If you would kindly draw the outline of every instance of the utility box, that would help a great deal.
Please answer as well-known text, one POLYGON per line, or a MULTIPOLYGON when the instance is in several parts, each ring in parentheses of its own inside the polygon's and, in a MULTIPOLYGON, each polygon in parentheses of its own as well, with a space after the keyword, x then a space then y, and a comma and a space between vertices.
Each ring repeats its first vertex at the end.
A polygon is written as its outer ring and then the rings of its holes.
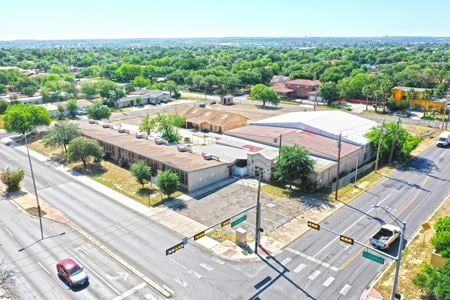
POLYGON ((238 228, 236 231, 236 244, 241 247, 246 246, 247 244, 247 232, 246 230, 242 228, 238 228))

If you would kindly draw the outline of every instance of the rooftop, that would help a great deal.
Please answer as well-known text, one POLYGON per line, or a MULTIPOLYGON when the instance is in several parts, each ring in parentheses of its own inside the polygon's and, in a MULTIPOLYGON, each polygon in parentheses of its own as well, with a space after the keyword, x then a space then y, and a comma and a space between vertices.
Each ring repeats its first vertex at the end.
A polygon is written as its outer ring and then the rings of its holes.
POLYGON ((280 83, 273 85, 272 88, 275 92, 280 93, 290 93, 294 91, 295 90, 286 87, 284 83, 280 83))
POLYGON ((405 92, 413 89, 418 92, 422 92, 426 90, 426 88, 421 88, 411 87, 407 87, 397 86, 392 89, 402 90, 400 91, 405 91, 405 92))
POLYGON ((293 84, 307 86, 316 86, 320 85, 320 81, 318 80, 299 79, 294 79, 296 80, 291 80, 286 82, 286 84, 293 84))
POLYGON ((185 118, 187 122, 195 123, 198 124, 206 122, 211 124, 220 126, 224 124, 230 120, 234 118, 241 118, 250 119, 245 116, 239 114, 211 109, 195 107, 193 107, 181 113, 185 118))
POLYGON ((200 155, 192 153, 178 151, 175 146, 157 145, 152 141, 143 139, 136 139, 134 135, 123 133, 119 133, 116 131, 108 128, 104 128, 96 124, 90 124, 86 121, 81 121, 79 124, 83 135, 121 148, 163 163, 174 168, 188 172, 212 167, 224 164, 225 163, 213 160, 206 160, 200 155))

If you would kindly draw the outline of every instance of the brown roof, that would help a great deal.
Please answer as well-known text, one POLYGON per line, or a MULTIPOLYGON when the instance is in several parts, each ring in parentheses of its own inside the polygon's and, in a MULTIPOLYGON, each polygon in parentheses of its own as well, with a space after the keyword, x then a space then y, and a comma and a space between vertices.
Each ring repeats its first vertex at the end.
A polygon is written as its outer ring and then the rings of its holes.
POLYGON ((291 84, 307 86, 316 86, 320 85, 320 81, 319 80, 315 80, 299 79, 294 79, 296 80, 291 80, 286 82, 286 84, 291 84))
POLYGON ((181 114, 186 117, 186 122, 194 123, 198 124, 207 122, 214 125, 223 126, 229 121, 235 118, 245 119, 248 120, 249 118, 240 114, 204 108, 193 107, 181 114))
POLYGON ((84 120, 80 124, 80 128, 84 136, 113 145, 151 159, 165 164, 174 168, 189 172, 225 164, 221 162, 213 160, 205 160, 201 155, 187 152, 179 152, 176 147, 163 145, 157 145, 152 141, 144 139, 136 139, 134 135, 123 133, 119 133, 115 130, 104 128, 97 124, 90 124, 84 120))
MULTIPOLYGON (((253 141, 273 146, 279 146, 279 138, 282 134, 282 145, 299 145, 307 149, 311 154, 328 159, 337 160, 337 143, 334 139, 306 131, 294 129, 265 126, 255 125, 249 125, 224 132, 228 135, 253 141)), ((348 143, 342 142, 341 155, 343 157, 359 149, 360 147, 348 143)))
POLYGON ((272 86, 272 88, 275 92, 284 94, 294 92, 294 90, 286 87, 284 83, 280 83, 272 86))

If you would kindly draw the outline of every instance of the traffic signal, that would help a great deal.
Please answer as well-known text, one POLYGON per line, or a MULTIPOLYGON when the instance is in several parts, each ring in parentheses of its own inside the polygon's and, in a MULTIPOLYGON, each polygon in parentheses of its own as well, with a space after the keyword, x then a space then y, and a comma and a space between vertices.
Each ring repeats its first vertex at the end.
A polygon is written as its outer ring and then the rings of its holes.
POLYGON ((307 225, 308 227, 318 230, 320 230, 320 225, 316 223, 309 221, 308 220, 307 225))

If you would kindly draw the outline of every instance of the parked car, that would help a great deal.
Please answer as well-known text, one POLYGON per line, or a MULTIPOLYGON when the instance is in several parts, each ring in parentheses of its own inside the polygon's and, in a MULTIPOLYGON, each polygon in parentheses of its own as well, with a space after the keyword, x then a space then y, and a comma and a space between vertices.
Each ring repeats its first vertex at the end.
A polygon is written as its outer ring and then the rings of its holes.
POLYGON ((146 136, 146 134, 144 133, 139 132, 135 134, 135 137, 139 139, 145 138, 146 136))
POLYGON ((104 128, 113 128, 113 125, 108 123, 103 123, 102 126, 104 128))
POLYGON ((387 249, 399 238, 401 230, 398 226, 387 224, 383 224, 379 230, 370 240, 371 243, 375 248, 384 250, 387 249))
POLYGON ((116 130, 120 133, 129 133, 129 130, 125 128, 121 127, 116 130))
POLYGON ((89 124, 98 124, 98 120, 90 119, 89 122, 89 124))
POLYGON ((206 104, 204 103, 200 103, 199 106, 201 108, 205 108, 206 106, 206 104))
POLYGON ((168 145, 168 142, 165 140, 159 137, 156 137, 154 140, 157 145, 161 145, 163 144, 168 145))
POLYGON ((81 286, 87 285, 89 282, 89 278, 84 268, 80 266, 77 262, 70 258, 67 258, 60 261, 56 264, 57 273, 59 277, 65 281, 70 287, 81 286))

